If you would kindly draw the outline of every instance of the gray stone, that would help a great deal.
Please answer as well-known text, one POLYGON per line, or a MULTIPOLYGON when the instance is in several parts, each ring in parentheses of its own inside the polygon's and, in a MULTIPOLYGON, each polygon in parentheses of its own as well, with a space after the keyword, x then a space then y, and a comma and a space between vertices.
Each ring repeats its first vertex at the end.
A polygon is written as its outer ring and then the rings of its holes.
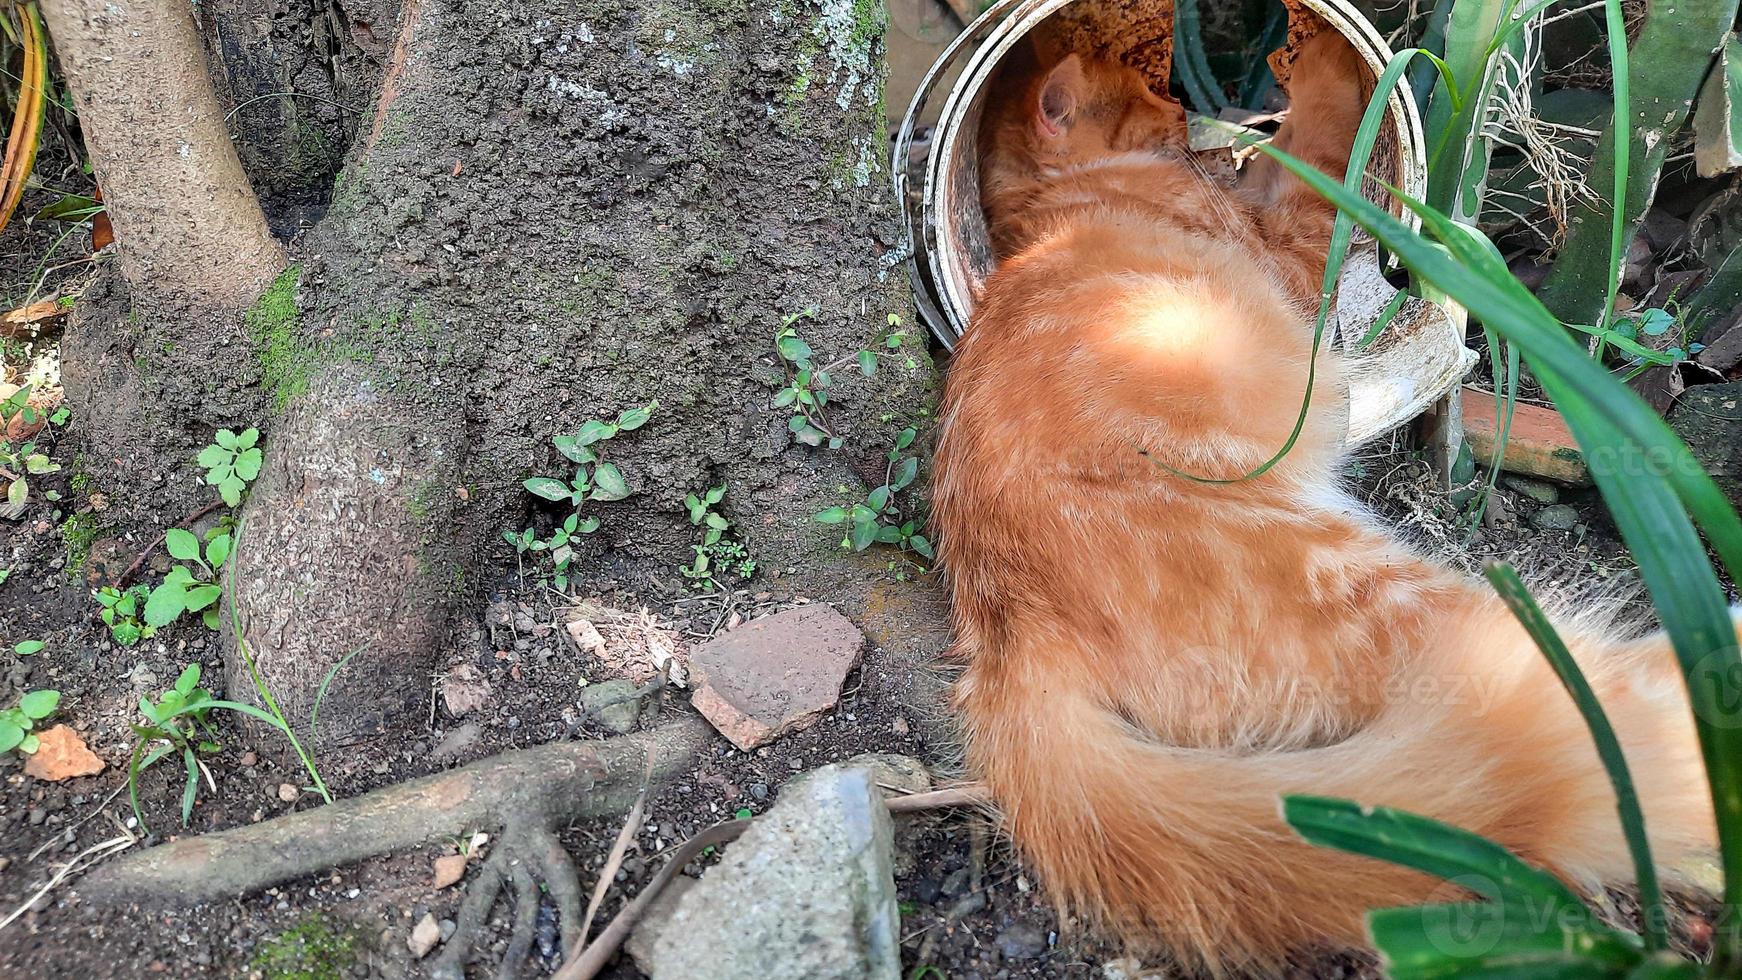
POLYGON ((457 759, 472 747, 480 738, 482 734, 481 726, 475 722, 465 722, 450 732, 428 753, 432 761, 443 762, 457 759))
POLYGON ((891 860, 892 823, 876 785, 905 777, 882 769, 829 765, 793 780, 783 787, 775 804, 726 850, 724 859, 678 901, 669 923, 653 942, 651 976, 656 980, 896 980, 900 975, 899 922, 891 860))
POLYGON ((628 734, 636 727, 642 708, 643 690, 631 681, 624 679, 613 679, 589 685, 582 689, 577 701, 588 719, 617 734, 628 734))
POLYGON ((1017 960, 1033 959, 1045 953, 1048 947, 1047 935, 1043 930, 1031 924, 1018 922, 1011 925, 999 932, 995 938, 994 943, 1006 959, 1017 960))
POLYGON ((635 927, 625 944, 624 949, 643 973, 649 974, 653 973, 654 945, 669 923, 680 900, 698 883, 697 879, 678 874, 654 900, 635 927))
POLYGON ((1514 474, 1504 474, 1501 478, 1501 485, 1529 499, 1545 505, 1552 505, 1559 502, 1559 489, 1551 483, 1514 474))
POLYGON ((826 605, 812 604, 748 622, 692 649, 689 662, 698 687, 691 704, 741 750, 757 748, 787 733, 809 726, 837 704, 841 686, 849 672, 859 664, 865 637, 846 617, 826 605))
POLYGON ((1570 531, 1577 525, 1579 518, 1578 512, 1571 505, 1557 504, 1540 509, 1530 516, 1530 523, 1539 530, 1570 531))

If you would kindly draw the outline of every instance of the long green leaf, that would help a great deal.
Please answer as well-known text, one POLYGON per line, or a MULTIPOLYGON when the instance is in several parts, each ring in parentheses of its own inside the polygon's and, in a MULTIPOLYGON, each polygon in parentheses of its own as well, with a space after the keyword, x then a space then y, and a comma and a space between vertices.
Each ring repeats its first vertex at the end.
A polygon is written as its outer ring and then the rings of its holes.
MULTIPOLYGON (((1630 235, 1626 217, 1630 155, 1620 149, 1631 145, 1631 136, 1628 51, 1625 22, 1620 0, 1605 0, 1607 42, 1612 68, 1613 115, 1609 133, 1614 161, 1610 207, 1609 263, 1603 311, 1598 325, 1607 329, 1613 324, 1616 299, 1625 270, 1626 252, 1630 235)), ((1599 363, 1603 363, 1603 348, 1600 341, 1595 357, 1599 363)))
POLYGON ((1424 122, 1428 143, 1428 201, 1460 222, 1474 224, 1479 214, 1491 152, 1491 141, 1484 133, 1492 92, 1499 79, 1503 64, 1495 55, 1498 48, 1510 49, 1516 58, 1522 48, 1522 40, 1504 33, 1514 12, 1514 0, 1455 0, 1444 30, 1444 59, 1449 77, 1436 86, 1424 122))
POLYGON ((183 828, 189 825, 191 813, 197 795, 199 771, 198 762, 191 747, 184 746, 181 750, 187 777, 181 803, 181 820, 183 828))
POLYGON ((1282 812, 1287 823, 1308 842, 1395 863, 1431 874, 1501 903, 1514 903, 1544 914, 1584 908, 1582 900, 1552 874, 1529 866, 1502 846, 1479 835, 1424 816, 1390 808, 1364 806, 1351 801, 1306 795, 1283 796, 1282 812))
POLYGON ((1536 910, 1497 903, 1453 903, 1378 910, 1368 916, 1370 937, 1383 956, 1386 976, 1393 980, 1441 980, 1445 978, 1499 980, 1593 980, 1597 978, 1626 978, 1642 960, 1642 952, 1622 935, 1596 924, 1594 915, 1570 916, 1571 924, 1536 910), (1580 919, 1596 928, 1581 928, 1580 919))
POLYGON ((1583 716, 1614 789, 1618 814, 1633 860, 1645 929, 1646 948, 1659 951, 1668 947, 1667 929, 1662 908, 1662 896, 1645 826, 1644 818, 1622 747, 1598 699, 1562 639, 1513 568, 1506 564, 1490 564, 1483 573, 1550 663, 1583 716))
MULTIPOLYGON (((1455 262, 1391 215, 1275 147, 1263 146, 1262 150, 1351 215, 1420 276, 1449 295, 1518 346, 1568 422, 1649 589, 1686 677, 1717 813, 1727 902, 1742 906, 1742 700, 1742 666, 1724 597, 1688 517, 1698 522, 1734 579, 1742 576, 1742 523, 1704 469, 1651 408, 1584 354, 1548 312, 1493 256, 1472 244, 1468 233, 1434 210, 1399 194, 1452 253, 1455 262)), ((1723 923, 1719 948, 1742 950, 1742 916, 1723 923)))

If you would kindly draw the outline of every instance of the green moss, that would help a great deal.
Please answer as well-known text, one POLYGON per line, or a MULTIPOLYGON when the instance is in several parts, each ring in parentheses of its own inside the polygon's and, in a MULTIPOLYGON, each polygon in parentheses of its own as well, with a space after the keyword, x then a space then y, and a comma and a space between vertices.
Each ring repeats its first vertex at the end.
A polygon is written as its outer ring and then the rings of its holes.
POLYGON ((406 506, 407 513, 416 520, 424 520, 430 515, 442 489, 437 480, 425 479, 415 484, 411 497, 406 506))
POLYGON ((285 270, 244 315, 244 322, 256 346, 264 387, 271 394, 274 410, 281 412, 291 399, 307 389, 309 367, 314 353, 301 338, 295 292, 300 281, 301 265, 293 265, 285 270))
POLYGON ((356 960, 357 937, 352 929, 335 929, 321 913, 309 913, 293 926, 263 944, 249 965, 266 980, 339 980, 356 960))
POLYGON ((69 515, 61 525, 61 532, 66 552, 66 570, 69 576, 76 576, 84 566, 94 543, 100 535, 101 530, 94 514, 86 512, 69 515))

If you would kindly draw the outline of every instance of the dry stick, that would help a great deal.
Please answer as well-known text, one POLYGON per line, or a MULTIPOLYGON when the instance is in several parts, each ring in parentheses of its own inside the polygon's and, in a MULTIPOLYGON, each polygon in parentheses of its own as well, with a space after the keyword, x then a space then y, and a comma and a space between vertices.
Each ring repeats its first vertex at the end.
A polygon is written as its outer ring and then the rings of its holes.
MULTIPOLYGON (((551 980, 591 980, 612 958, 651 904, 682 868, 708 848, 731 841, 741 835, 752 822, 747 817, 714 824, 675 848, 669 861, 639 894, 614 917, 593 943, 580 950, 551 980)), ((885 799, 885 803, 892 814, 958 806, 981 806, 990 802, 989 792, 981 783, 885 799)), ((611 875, 600 878, 600 895, 611 875)), ((590 909, 587 920, 590 927, 592 915, 590 909)))
POLYGON ((985 806, 991 803, 990 791, 983 784, 972 783, 966 785, 890 798, 885 801, 887 808, 892 814, 896 814, 936 808, 985 806))
POLYGON ((579 951, 570 962, 555 974, 552 980, 591 980, 612 958, 650 905, 682 868, 708 848, 734 840, 749 827, 751 819, 743 818, 717 823, 703 830, 674 849, 668 863, 631 902, 615 916, 592 944, 579 951))
POLYGON ((625 821, 602 868, 584 915, 578 945, 574 949, 584 948, 596 915, 623 860, 628 846, 640 829, 643 819, 647 794, 645 787, 640 794, 625 821))
MULTIPOLYGON (((160 546, 166 541, 168 527, 156 539, 143 550, 115 581, 115 588, 123 587, 154 552, 160 546)), ((192 524, 223 506, 222 499, 209 503, 173 527, 180 527, 192 524)))
POLYGON ((105 864, 83 879, 79 892, 88 901, 191 904, 220 901, 390 851, 404 849, 485 826, 530 825, 542 820, 585 819, 624 812, 630 807, 650 757, 656 782, 687 772, 696 754, 713 738, 713 730, 699 717, 691 716, 647 732, 596 742, 564 742, 505 752, 448 772, 405 782, 314 809, 216 833, 187 837, 105 864))

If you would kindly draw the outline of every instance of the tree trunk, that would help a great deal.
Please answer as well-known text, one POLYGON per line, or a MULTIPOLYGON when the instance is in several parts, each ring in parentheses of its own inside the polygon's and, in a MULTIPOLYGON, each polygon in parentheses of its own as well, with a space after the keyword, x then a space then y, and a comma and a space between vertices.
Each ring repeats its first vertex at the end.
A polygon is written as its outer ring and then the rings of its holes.
POLYGON ((220 104, 224 107, 244 168, 258 193, 269 224, 282 240, 320 219, 330 201, 333 177, 340 169, 360 122, 367 121, 393 38, 399 0, 202 0, 196 7, 220 104))
POLYGON ((84 465, 117 505, 108 515, 118 524, 156 531, 185 517, 208 499, 193 457, 218 427, 244 426, 258 414, 258 395, 252 387, 252 357, 237 320, 284 266, 284 252, 271 233, 233 146, 205 70, 191 5, 179 0, 47 0, 42 7, 68 85, 76 101, 88 150, 114 227, 124 282, 104 279, 82 296, 62 345, 62 382, 86 449, 84 465))
MULTIPOLYGON (((293 724, 304 724, 321 678, 352 651, 321 703, 319 742, 348 743, 424 709, 435 652, 447 644, 453 601, 499 584, 492 570, 513 566, 499 536, 528 522, 528 476, 572 473, 549 439, 657 399, 650 422, 603 445, 635 493, 623 501, 583 505, 602 525, 581 543, 576 569, 641 590, 671 588, 698 535, 680 504, 685 493, 728 484, 721 510, 741 532, 762 573, 815 591, 851 567, 831 559, 839 536, 809 515, 840 502, 856 471, 880 476, 896 432, 930 413, 934 379, 893 252, 899 235, 886 185, 880 5, 866 0, 567 0, 509 6, 474 0, 408 0, 374 112, 336 185, 330 213, 307 237, 308 259, 264 299, 252 320, 266 402, 278 411, 267 440, 267 468, 249 499, 233 572, 245 646, 293 724), (839 370, 830 415, 842 449, 799 447, 771 397, 786 378, 773 346, 783 319, 813 309, 796 327, 823 360, 875 344, 895 315, 906 327, 900 347, 871 378, 839 370)), ((252 690, 240 657, 232 662, 231 696, 252 690)), ((537 512, 545 526, 565 511, 537 512)))
POLYGON ((190 5, 180 0, 49 0, 42 9, 73 95, 115 232, 126 277, 136 294, 189 299, 233 311, 247 307, 284 266, 283 252, 271 234, 229 137, 198 52, 199 40, 190 5))

